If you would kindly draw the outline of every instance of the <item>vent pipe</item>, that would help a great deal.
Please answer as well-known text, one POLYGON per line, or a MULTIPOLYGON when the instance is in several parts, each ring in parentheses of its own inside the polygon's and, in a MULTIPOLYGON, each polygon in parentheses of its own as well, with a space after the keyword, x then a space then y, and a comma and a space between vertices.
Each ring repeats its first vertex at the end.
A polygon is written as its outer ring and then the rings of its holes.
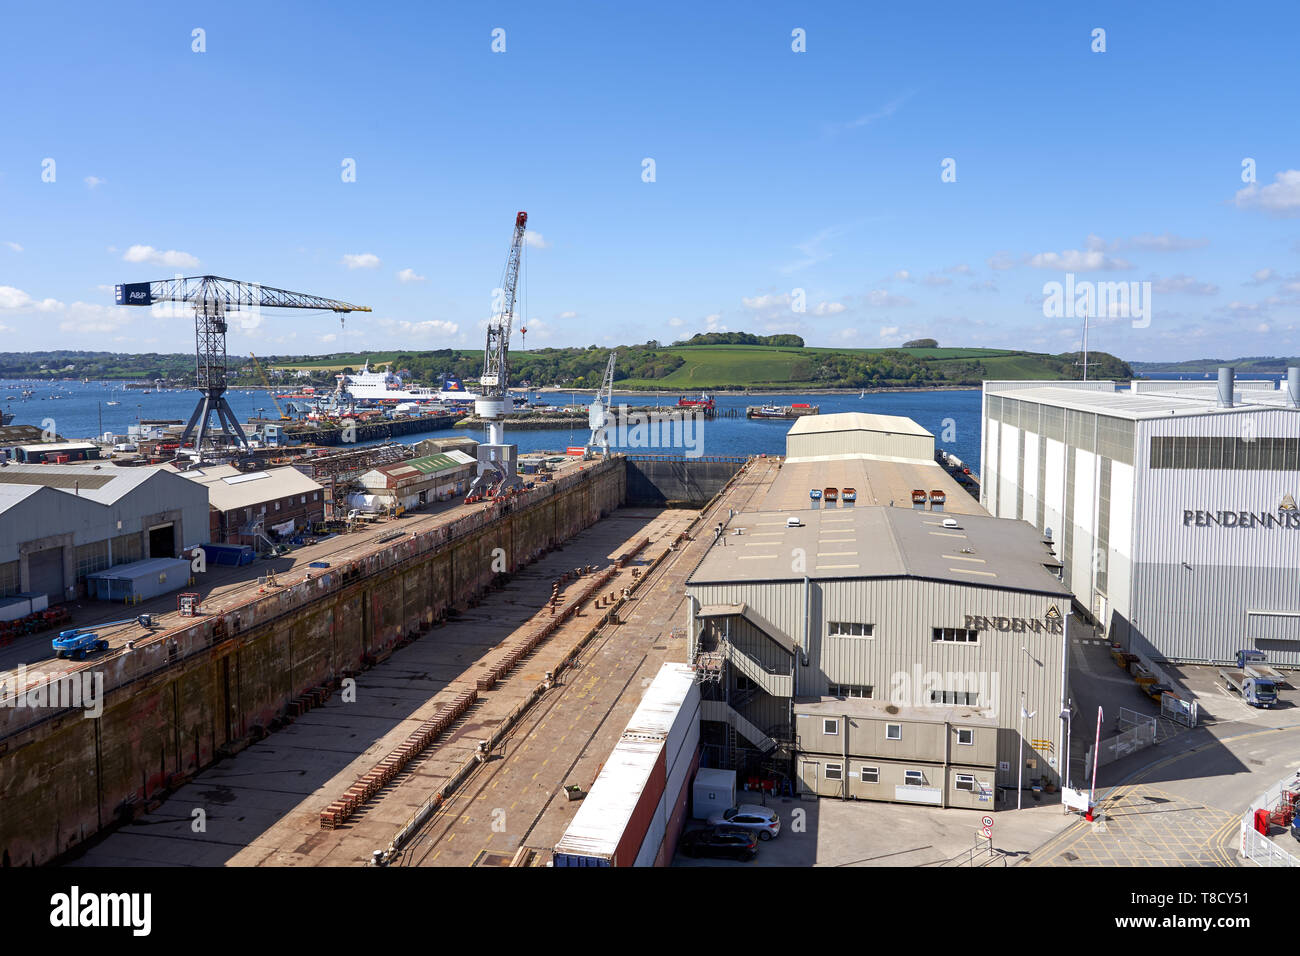
POLYGON ((1292 407, 1300 407, 1300 367, 1291 366, 1287 370, 1286 388, 1287 392, 1288 404, 1292 407))
POLYGON ((1233 407, 1234 377, 1234 369, 1230 367, 1220 367, 1218 371, 1218 407, 1229 408, 1233 407))

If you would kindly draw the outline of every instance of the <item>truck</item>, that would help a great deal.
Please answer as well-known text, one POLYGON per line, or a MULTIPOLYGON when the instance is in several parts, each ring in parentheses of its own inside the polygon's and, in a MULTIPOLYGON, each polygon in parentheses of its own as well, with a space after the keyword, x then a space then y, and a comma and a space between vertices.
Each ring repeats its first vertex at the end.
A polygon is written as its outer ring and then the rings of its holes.
POLYGON ((141 614, 134 618, 65 630, 52 640, 52 646, 57 658, 71 658, 75 660, 83 660, 88 653, 109 650, 109 641, 98 636, 99 630, 124 624, 135 623, 146 629, 152 629, 153 623, 150 614, 141 614))
POLYGON ((1271 681, 1276 685, 1284 685, 1288 684, 1288 678, 1285 674, 1270 666, 1266 662, 1266 656, 1263 651, 1252 649, 1237 650, 1236 659, 1236 667, 1251 676, 1271 681))
POLYGON ((1277 692, 1275 683, 1268 679, 1254 676, 1243 670, 1234 670, 1225 668, 1218 671, 1218 675, 1228 688, 1238 693, 1246 703, 1253 707, 1269 709, 1277 703, 1277 692))

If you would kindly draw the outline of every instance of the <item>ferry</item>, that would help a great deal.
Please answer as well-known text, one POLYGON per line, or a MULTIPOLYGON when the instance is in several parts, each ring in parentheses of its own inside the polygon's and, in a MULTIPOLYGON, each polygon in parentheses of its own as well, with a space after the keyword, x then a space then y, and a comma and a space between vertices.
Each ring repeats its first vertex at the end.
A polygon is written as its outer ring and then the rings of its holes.
POLYGON ((702 394, 698 399, 683 397, 678 398, 677 408, 702 408, 709 412, 715 409, 715 403, 714 399, 706 394, 702 394))
POLYGON ((396 403, 401 402, 473 402, 480 396, 465 389, 459 378, 451 374, 444 375, 440 388, 435 389, 413 385, 406 386, 398 375, 394 374, 387 363, 381 366, 383 371, 371 371, 367 361, 359 372, 343 377, 340 385, 358 402, 396 403))

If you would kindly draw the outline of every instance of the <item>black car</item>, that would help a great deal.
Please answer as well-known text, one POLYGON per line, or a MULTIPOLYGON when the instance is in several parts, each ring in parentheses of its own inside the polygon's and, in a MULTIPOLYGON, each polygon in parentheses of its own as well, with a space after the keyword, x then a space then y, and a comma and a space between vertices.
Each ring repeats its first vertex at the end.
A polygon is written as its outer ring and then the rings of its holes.
POLYGON ((710 827, 687 832, 681 840, 680 849, 686 856, 742 860, 751 861, 757 854, 757 838, 752 832, 728 827, 710 827))

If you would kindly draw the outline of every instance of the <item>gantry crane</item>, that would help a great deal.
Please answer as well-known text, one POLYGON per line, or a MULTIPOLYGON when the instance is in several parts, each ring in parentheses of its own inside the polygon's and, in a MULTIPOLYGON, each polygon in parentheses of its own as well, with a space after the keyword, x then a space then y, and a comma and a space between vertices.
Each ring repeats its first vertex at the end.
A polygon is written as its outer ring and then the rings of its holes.
POLYGON ((528 215, 521 210, 517 215, 501 291, 501 310, 488 321, 483 372, 480 378, 480 391, 475 403, 476 415, 486 421, 488 426, 488 442, 479 446, 478 474, 469 491, 471 497, 493 492, 498 493, 519 484, 512 447, 504 444, 504 417, 510 410, 508 347, 514 315, 517 284, 528 215))
POLYGON ((211 414, 217 414, 219 431, 240 445, 248 447, 248 441, 225 397, 227 387, 226 312, 271 308, 295 308, 333 311, 341 316, 352 311, 369 312, 369 307, 215 276, 208 275, 147 282, 119 284, 115 286, 116 304, 132 306, 149 306, 160 302, 191 303, 194 309, 196 342, 196 380, 202 396, 182 435, 182 445, 194 434, 194 451, 201 459, 211 414))

